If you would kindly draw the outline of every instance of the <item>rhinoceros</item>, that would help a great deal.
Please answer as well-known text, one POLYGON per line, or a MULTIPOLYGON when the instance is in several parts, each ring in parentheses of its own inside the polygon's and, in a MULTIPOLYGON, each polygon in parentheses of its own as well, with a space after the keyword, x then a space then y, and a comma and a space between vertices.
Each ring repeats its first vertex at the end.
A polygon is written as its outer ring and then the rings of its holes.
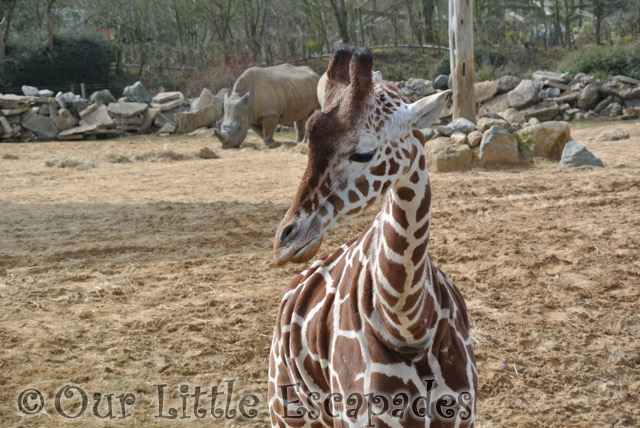
POLYGON ((244 140, 250 127, 263 138, 265 144, 273 144, 273 134, 278 124, 295 123, 298 143, 304 139, 305 123, 309 115, 319 107, 316 92, 319 76, 308 67, 304 66, 298 67, 287 64, 264 68, 254 67, 247 69, 237 80, 230 95, 226 95, 224 101, 224 118, 220 130, 213 130, 225 148, 238 147, 244 140))

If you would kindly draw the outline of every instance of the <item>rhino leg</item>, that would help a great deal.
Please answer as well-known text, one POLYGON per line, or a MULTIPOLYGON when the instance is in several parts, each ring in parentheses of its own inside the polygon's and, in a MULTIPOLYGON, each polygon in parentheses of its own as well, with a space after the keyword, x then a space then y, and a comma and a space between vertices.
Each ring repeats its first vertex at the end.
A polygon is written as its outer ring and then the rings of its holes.
POLYGON ((277 116, 272 116, 264 118, 261 121, 263 132, 262 136, 265 144, 268 145, 273 144, 274 142, 273 136, 277 126, 279 119, 277 116))
POLYGON ((296 133, 297 135, 296 141, 299 143, 304 142, 305 136, 305 131, 306 117, 305 119, 301 119, 295 122, 296 133))
POLYGON ((251 125, 252 130, 259 136, 262 138, 263 138, 263 129, 261 126, 257 125, 251 125))

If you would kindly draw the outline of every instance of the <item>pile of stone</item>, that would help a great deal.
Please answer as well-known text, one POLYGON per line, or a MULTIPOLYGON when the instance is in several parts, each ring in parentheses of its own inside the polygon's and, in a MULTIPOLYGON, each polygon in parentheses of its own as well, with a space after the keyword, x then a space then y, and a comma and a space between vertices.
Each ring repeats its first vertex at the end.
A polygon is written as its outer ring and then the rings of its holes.
POLYGON ((429 170, 435 172, 444 172, 469 169, 476 166, 488 167, 517 165, 531 157, 539 157, 561 162, 562 166, 580 166, 585 165, 602 166, 602 162, 590 153, 584 146, 572 141, 569 124, 563 121, 554 121, 542 122, 534 118, 526 121, 523 113, 511 108, 500 114, 495 114, 490 117, 482 117, 477 120, 477 124, 463 118, 458 118, 448 124, 421 130, 428 140, 425 146, 428 159, 429 170))
POLYGON ((222 118, 225 89, 214 96, 206 87, 197 99, 187 100, 181 92, 162 92, 152 96, 140 81, 125 88, 123 97, 117 100, 108 89, 95 92, 86 100, 72 92, 54 94, 50 91, 27 86, 22 87, 24 95, 0 95, 0 138, 5 141, 60 140, 75 140, 99 137, 103 138, 129 133, 142 134, 152 132, 168 134, 176 132, 187 133, 212 127, 222 118))
MULTIPOLYGON (((513 76, 504 76, 494 81, 479 82, 475 84, 475 95, 479 116, 488 116, 512 108, 521 112, 526 120, 535 118, 541 121, 566 121, 592 119, 633 119, 640 116, 640 81, 626 76, 617 76, 605 82, 583 73, 573 76, 568 73, 559 73, 547 71, 537 71, 532 74, 531 79, 523 79, 513 76)), ((413 101, 450 87, 451 83, 448 75, 441 75, 432 81, 413 78, 406 81, 392 82, 399 88, 401 93, 413 101)), ((445 110, 441 117, 446 120, 451 114, 451 110, 445 110)))

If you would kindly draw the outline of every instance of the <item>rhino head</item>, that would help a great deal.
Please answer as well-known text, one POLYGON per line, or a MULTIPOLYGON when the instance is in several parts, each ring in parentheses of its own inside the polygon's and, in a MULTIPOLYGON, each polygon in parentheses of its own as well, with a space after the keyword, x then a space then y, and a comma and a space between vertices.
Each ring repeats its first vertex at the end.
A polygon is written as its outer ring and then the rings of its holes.
POLYGON ((215 135, 222 143, 224 148, 237 148, 244 140, 247 134, 249 126, 250 105, 249 101, 250 93, 241 96, 236 93, 232 93, 231 95, 225 94, 224 103, 224 118, 220 130, 214 130, 215 135))

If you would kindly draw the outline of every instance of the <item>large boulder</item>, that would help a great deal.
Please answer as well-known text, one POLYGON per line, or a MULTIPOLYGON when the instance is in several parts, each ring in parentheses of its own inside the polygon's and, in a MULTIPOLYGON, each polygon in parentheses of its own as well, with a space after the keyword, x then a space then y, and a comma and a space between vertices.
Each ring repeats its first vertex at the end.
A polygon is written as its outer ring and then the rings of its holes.
POLYGON ((490 100, 496 96, 499 90, 499 86, 497 82, 493 81, 486 81, 482 82, 475 83, 474 89, 475 95, 475 101, 481 103, 490 100))
POLYGON ((152 100, 151 106, 154 108, 159 108, 163 112, 169 111, 180 107, 185 104, 184 95, 180 92, 165 92, 157 94, 152 100))
POLYGON ((444 172, 460 170, 469 168, 472 164, 473 160, 473 153, 467 144, 455 144, 448 138, 442 136, 426 142, 425 150, 428 161, 428 167, 430 172, 444 172))
POLYGON ((542 157, 555 160, 559 160, 565 144, 571 140, 570 128, 568 123, 559 121, 551 121, 532 125, 528 125, 516 132, 516 135, 524 147, 532 152, 534 156, 542 157))
POLYGON ((510 76, 506 75, 508 76, 503 76, 499 78, 496 82, 498 85, 498 92, 500 94, 509 92, 516 88, 522 79, 514 76, 510 76))
POLYGON ((119 102, 115 103, 110 103, 108 107, 108 112, 112 115, 125 118, 137 116, 143 114, 147 110, 149 106, 145 103, 129 102, 119 102))
POLYGON ((481 105, 478 111, 478 115, 483 116, 490 116, 501 111, 507 110, 510 106, 509 98, 509 94, 505 93, 497 96, 481 105))
POLYGON ((151 94, 149 92, 139 80, 132 85, 128 86, 124 89, 123 94, 129 102, 142 103, 147 103, 151 102, 152 98, 151 94))
POLYGON ((509 131, 511 130, 511 125, 506 120, 498 118, 490 117, 483 117, 478 119, 477 128, 479 131, 484 132, 495 126, 503 129, 509 131))
POLYGON ((107 106, 100 104, 95 104, 99 106, 88 114, 84 116, 82 120, 80 120, 80 126, 91 125, 95 125, 99 129, 107 129, 114 128, 115 124, 113 120, 109 114, 107 106))
POLYGON ((526 109, 521 111, 527 121, 532 118, 536 118, 542 122, 551 120, 557 116, 560 112, 558 102, 551 100, 544 100, 544 101, 526 109))
POLYGON ((516 139, 512 134, 505 130, 496 126, 494 126, 484 132, 480 146, 480 160, 483 165, 510 164, 517 164, 519 160, 518 143, 516 139))
POLYGON ((614 129, 605 131, 601 132, 595 140, 603 142, 610 141, 617 141, 630 138, 630 134, 626 131, 621 129, 614 129))
POLYGON ((612 102, 603 109, 600 113, 603 116, 618 116, 622 115, 623 110, 621 105, 620 104, 616 102, 612 102))
POLYGON ((200 128, 212 126, 216 113, 213 104, 208 105, 195 111, 178 113, 175 115, 175 119, 179 132, 188 133, 200 128))
POLYGON ((53 120, 49 117, 44 116, 37 114, 32 114, 26 121, 22 122, 21 126, 31 131, 38 136, 43 138, 52 139, 56 138, 59 132, 53 120))
POLYGON ((417 78, 411 78, 406 82, 404 87, 401 90, 402 93, 412 100, 416 100, 430 95, 436 92, 433 83, 428 80, 417 78))
POLYGON ((539 92, 542 88, 542 82, 530 80, 522 80, 515 89, 508 93, 508 97, 510 106, 517 109, 525 108, 536 103, 538 99, 539 92))
POLYGON ((200 96, 191 102, 191 110, 195 111, 208 106, 214 104, 215 97, 209 89, 205 88, 201 92, 200 96))
POLYGON ((498 113, 498 115, 505 119, 512 127, 517 128, 524 124, 529 119, 526 119, 523 113, 513 108, 509 108, 505 110, 498 113))
POLYGON ((434 88, 438 90, 445 90, 449 89, 449 76, 447 75, 438 75, 433 82, 434 88))
POLYGON ((477 129, 475 124, 467 119, 461 117, 454 120, 446 126, 455 132, 460 132, 466 134, 468 134, 473 131, 477 129))
POLYGON ((39 91, 38 88, 32 86, 24 85, 21 87, 23 94, 26 96, 37 96, 39 95, 39 91))
POLYGON ((481 131, 476 131, 470 132, 467 136, 467 143, 470 147, 474 148, 479 146, 481 142, 483 134, 481 131))
POLYGON ((62 108, 58 110, 57 115, 53 120, 56 127, 59 131, 64 131, 73 127, 78 124, 78 118, 74 115, 66 108, 62 108))
POLYGON ((560 162, 561 166, 567 167, 590 166, 603 167, 604 165, 602 161, 591 153, 585 146, 575 141, 570 141, 565 146, 563 150, 560 162))
POLYGON ((583 110, 588 110, 596 105, 599 97, 599 91, 600 85, 596 83, 591 83, 584 87, 580 93, 577 103, 577 107, 583 110))
POLYGON ((111 103, 115 103, 117 101, 110 91, 108 89, 104 89, 99 91, 94 92, 90 97, 90 101, 93 103, 107 105, 111 103))

